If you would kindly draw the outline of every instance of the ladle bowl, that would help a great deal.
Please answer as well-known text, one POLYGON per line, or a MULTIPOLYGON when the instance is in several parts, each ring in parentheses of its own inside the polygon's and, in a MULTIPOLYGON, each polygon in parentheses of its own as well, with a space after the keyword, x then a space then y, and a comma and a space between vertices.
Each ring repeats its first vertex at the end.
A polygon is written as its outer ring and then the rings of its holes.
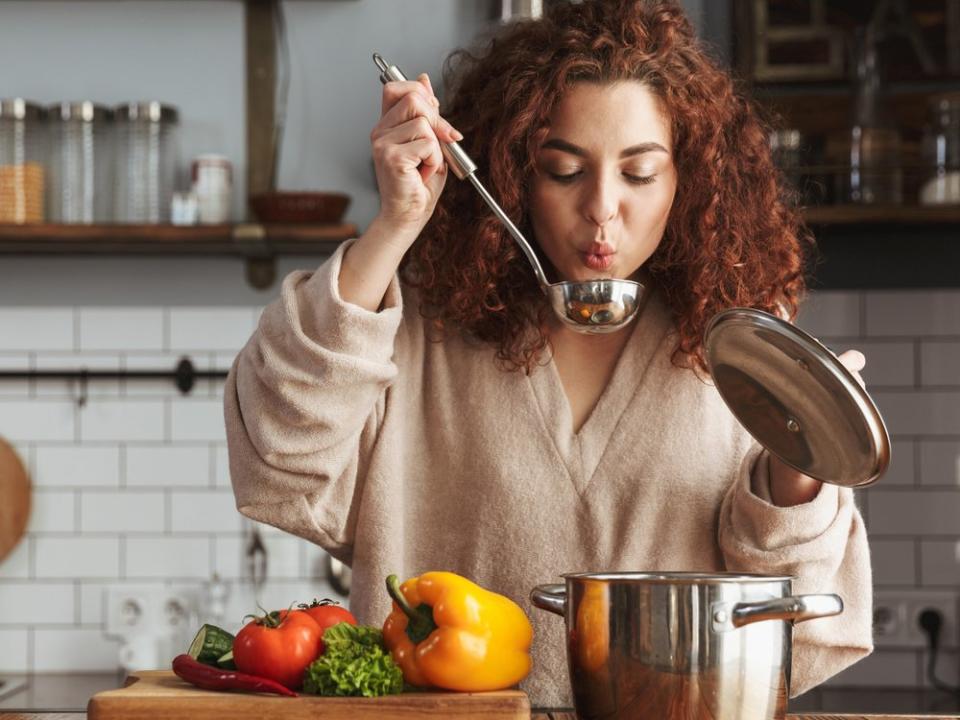
MULTIPOLYGON (((523 251, 532 267, 538 282, 557 318, 565 325, 580 333, 599 334, 615 332, 631 322, 635 318, 641 303, 644 286, 633 280, 604 278, 581 281, 548 282, 541 264, 526 238, 489 193, 476 176, 476 165, 457 142, 441 143, 443 154, 457 178, 469 180, 523 251)), ((407 77, 394 65, 388 65, 378 53, 373 53, 373 59, 381 73, 380 80, 385 84, 390 81, 405 81, 407 77)))
POLYGON ((543 289, 556 316, 566 325, 578 332, 596 334, 615 332, 631 322, 635 316, 645 289, 643 285, 635 281, 616 279, 598 279, 587 281, 567 281, 548 284, 543 289))

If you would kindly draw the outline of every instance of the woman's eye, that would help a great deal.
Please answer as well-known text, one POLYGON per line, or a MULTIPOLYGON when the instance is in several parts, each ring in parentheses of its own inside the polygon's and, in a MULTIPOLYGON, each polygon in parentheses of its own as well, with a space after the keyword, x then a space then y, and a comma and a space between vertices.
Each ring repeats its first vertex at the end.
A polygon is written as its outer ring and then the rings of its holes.
POLYGON ((581 174, 581 170, 569 173, 561 173, 549 172, 548 175, 554 180, 561 183, 570 183, 581 174))
MULTIPOLYGON (((582 170, 564 173, 560 172, 548 172, 549 177, 553 180, 560 183, 571 183, 583 174, 582 170)), ((644 185, 654 182, 656 175, 654 174, 646 176, 627 173, 623 173, 623 177, 629 182, 633 184, 644 185)))

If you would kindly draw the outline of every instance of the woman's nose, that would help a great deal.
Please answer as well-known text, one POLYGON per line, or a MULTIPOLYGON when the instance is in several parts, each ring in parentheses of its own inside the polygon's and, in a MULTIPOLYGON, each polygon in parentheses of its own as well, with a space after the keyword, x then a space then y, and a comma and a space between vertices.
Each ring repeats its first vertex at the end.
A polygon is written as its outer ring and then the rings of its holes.
POLYGON ((615 183, 606 178, 598 176, 593 182, 587 185, 583 202, 583 212, 587 219, 601 227, 611 220, 616 215, 620 199, 617 197, 615 183))

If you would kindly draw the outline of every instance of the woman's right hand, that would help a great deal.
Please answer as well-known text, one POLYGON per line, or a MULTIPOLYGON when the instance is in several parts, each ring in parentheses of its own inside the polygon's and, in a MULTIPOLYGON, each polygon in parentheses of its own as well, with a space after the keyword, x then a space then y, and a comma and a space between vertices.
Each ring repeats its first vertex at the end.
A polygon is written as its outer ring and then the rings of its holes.
POLYGON ((381 202, 377 225, 390 229, 391 243, 400 245, 404 250, 411 245, 432 215, 448 175, 440 144, 462 140, 462 135, 438 114, 439 105, 427 75, 422 73, 416 81, 390 81, 383 86, 381 118, 370 135, 381 202))

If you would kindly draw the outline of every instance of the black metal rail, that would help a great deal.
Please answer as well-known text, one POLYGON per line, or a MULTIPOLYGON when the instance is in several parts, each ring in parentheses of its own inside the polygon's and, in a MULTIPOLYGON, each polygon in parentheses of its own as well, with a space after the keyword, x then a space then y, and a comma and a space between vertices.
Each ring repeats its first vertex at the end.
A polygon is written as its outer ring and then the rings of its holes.
POLYGON ((81 384, 81 396, 78 401, 80 405, 86 404, 86 385, 89 380, 139 379, 160 380, 167 379, 172 380, 183 394, 189 394, 198 380, 207 379, 223 379, 227 377, 227 370, 197 370, 190 359, 185 357, 181 359, 173 370, 90 370, 83 368, 75 370, 0 370, 0 379, 23 379, 28 380, 39 379, 77 380, 81 384))

